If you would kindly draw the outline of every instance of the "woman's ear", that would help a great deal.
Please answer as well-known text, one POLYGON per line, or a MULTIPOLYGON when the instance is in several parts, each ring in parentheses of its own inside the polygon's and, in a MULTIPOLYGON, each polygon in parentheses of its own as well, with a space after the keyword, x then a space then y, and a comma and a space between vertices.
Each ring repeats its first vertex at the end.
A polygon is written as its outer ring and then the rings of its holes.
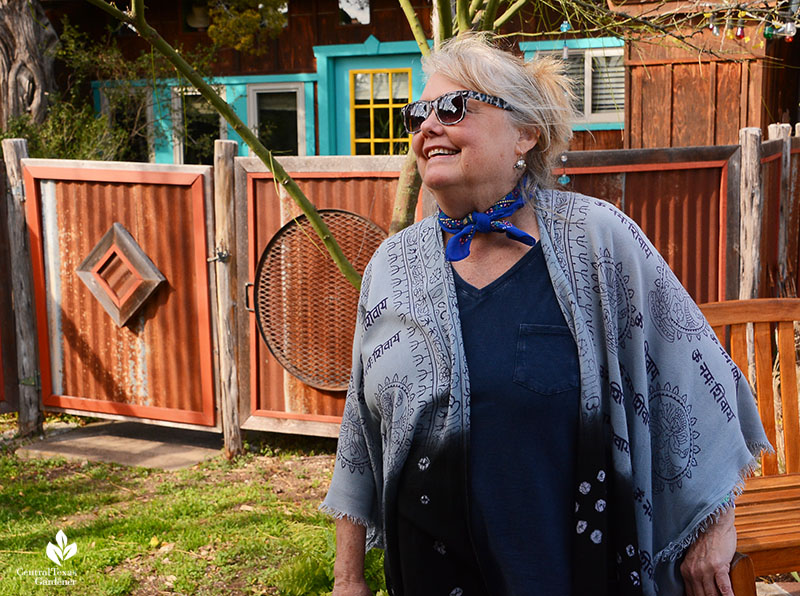
POLYGON ((537 145, 540 134, 540 130, 529 128, 519 130, 519 137, 515 148, 517 155, 526 155, 531 149, 537 145))

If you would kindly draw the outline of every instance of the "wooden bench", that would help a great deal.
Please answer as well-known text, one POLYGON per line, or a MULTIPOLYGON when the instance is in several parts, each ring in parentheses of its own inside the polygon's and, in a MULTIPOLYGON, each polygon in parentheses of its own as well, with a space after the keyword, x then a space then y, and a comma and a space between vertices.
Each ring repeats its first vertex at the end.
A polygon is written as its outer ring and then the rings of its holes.
POLYGON ((744 493, 736 500, 737 550, 751 558, 755 576, 800 571, 800 417, 798 413, 797 356, 794 322, 800 320, 800 298, 781 298, 728 301, 701 305, 701 309, 720 340, 744 374, 748 375, 748 326, 752 326, 755 373, 755 391, 758 408, 768 439, 779 453, 762 455, 760 473, 746 481, 744 493), (781 447, 777 441, 779 424, 782 425, 784 441, 781 447), (776 379, 773 371, 776 361, 778 375, 776 379))

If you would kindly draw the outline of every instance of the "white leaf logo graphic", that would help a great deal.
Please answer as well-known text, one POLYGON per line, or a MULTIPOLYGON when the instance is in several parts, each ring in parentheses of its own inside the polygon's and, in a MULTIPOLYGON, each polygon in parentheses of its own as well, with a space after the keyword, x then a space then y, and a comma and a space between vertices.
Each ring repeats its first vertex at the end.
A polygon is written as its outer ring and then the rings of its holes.
POLYGON ((55 545, 49 542, 46 551, 48 558, 61 567, 62 554, 61 550, 55 545))
POLYGON ((56 537, 57 546, 52 543, 48 543, 46 550, 46 554, 48 558, 61 567, 63 561, 72 557, 77 553, 77 545, 74 543, 67 545, 68 540, 63 531, 59 530, 56 537))

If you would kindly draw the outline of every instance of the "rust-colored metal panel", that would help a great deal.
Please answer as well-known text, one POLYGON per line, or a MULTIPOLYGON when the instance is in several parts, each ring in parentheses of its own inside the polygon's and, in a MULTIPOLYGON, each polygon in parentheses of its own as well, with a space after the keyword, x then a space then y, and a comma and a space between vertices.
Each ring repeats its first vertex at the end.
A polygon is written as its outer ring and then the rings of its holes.
POLYGON ((735 148, 728 147, 682 148, 574 153, 567 154, 566 168, 555 168, 555 174, 565 173, 572 178, 568 188, 612 202, 635 220, 673 270, 696 302, 724 300, 727 294, 728 224, 728 170, 735 148))
POLYGON ((637 222, 659 251, 682 283, 698 303, 718 300, 724 290, 720 285, 720 272, 724 241, 722 237, 720 189, 720 169, 677 170, 654 172, 636 172, 627 174, 625 212, 637 222))
POLYGON ((203 174, 196 169, 156 169, 90 170, 70 162, 48 162, 44 166, 31 159, 25 165, 29 223, 32 227, 32 246, 44 405, 101 414, 112 414, 208 426, 215 424, 206 231, 206 201, 203 174), (115 222, 123 226, 166 279, 123 326, 119 328, 75 271, 115 222))
MULTIPOLYGON (((320 390, 305 384, 283 369, 258 336, 255 326, 255 317, 251 317, 250 335, 251 345, 251 415, 329 422, 338 422, 343 411, 345 391, 320 390)), ((291 174, 318 209, 334 208, 356 213, 370 220, 387 232, 390 224, 394 197, 399 172, 330 172, 318 173, 298 172, 291 174)), ((248 188, 251 279, 254 279, 254 267, 267 244, 281 227, 300 211, 275 183, 270 174, 252 173, 248 176, 248 188)), ((309 317, 306 325, 313 325, 314 321, 309 317)))
POLYGON ((789 282, 795 284, 793 288, 789 288, 789 294, 797 297, 797 292, 800 287, 800 164, 800 137, 793 137, 791 148, 790 191, 789 195, 792 202, 791 218, 788 225, 787 242, 788 268, 787 274, 789 282))
POLYGON ((761 257, 761 269, 759 281, 759 297, 764 298, 778 297, 779 276, 779 258, 778 245, 780 213, 780 184, 782 172, 780 142, 772 141, 764 144, 765 148, 771 145, 778 148, 777 152, 769 152, 762 156, 762 189, 763 195, 761 245, 760 249, 761 257))

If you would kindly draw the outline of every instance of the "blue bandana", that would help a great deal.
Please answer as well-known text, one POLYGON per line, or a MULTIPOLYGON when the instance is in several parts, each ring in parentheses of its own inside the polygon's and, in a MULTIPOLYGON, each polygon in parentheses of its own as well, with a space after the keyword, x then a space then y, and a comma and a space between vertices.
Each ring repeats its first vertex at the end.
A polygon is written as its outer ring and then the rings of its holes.
POLYGON ((494 205, 484 212, 474 211, 462 219, 450 218, 440 210, 438 218, 439 225, 444 231, 455 235, 448 242, 445 249, 445 256, 448 261, 460 261, 469 255, 471 242, 476 232, 504 232, 507 237, 530 246, 535 245, 536 239, 503 219, 512 215, 525 204, 525 199, 519 184, 515 189, 498 201, 494 205))

